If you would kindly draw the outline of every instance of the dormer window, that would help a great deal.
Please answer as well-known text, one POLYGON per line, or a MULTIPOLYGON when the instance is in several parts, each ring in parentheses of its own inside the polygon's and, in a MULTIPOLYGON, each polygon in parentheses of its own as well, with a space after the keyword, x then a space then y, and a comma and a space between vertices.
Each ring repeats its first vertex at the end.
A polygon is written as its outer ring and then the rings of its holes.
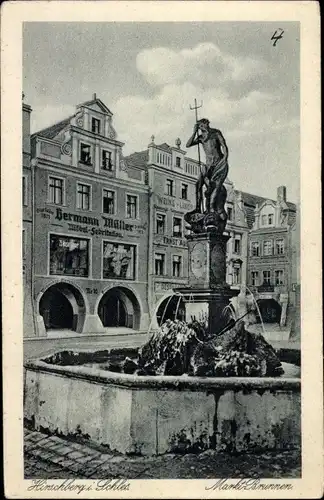
POLYGON ((266 214, 262 215, 261 220, 262 226, 269 226, 273 225, 274 221, 274 214, 272 213, 268 213, 270 214, 266 214))
POLYGON ((181 168, 181 158, 177 156, 176 159, 176 167, 181 168))
POLYGON ((111 156, 111 152, 106 150, 102 150, 102 169, 111 171, 112 169, 112 163, 111 156))
POLYGON ((80 143, 80 162, 85 163, 83 164, 91 165, 91 146, 87 144, 83 143, 80 143))
POLYGON ((92 118, 91 125, 91 131, 94 133, 100 134, 100 120, 95 118, 92 118))

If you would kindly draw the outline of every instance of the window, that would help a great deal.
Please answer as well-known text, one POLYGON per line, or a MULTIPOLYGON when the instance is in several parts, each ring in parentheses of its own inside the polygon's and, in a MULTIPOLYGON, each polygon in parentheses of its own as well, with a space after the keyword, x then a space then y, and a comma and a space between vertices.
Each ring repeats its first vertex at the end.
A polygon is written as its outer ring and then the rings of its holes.
POLYGON ((106 150, 102 150, 102 155, 101 162, 102 169, 111 171, 113 167, 112 164, 111 156, 111 152, 106 150))
POLYGON ((252 286, 258 286, 259 284, 259 275, 258 271, 252 271, 251 274, 251 282, 252 286))
POLYGON ((115 192, 110 190, 104 189, 103 190, 103 213, 110 214, 112 214, 111 215, 115 213, 115 192))
POLYGON ((137 217, 138 205, 137 200, 137 196, 129 195, 127 195, 126 200, 126 216, 127 218, 136 219, 137 217))
POLYGON ((156 253, 155 256, 155 274, 158 275, 164 275, 165 273, 165 256, 164 254, 156 253))
POLYGON ((232 207, 227 207, 227 213, 229 222, 230 221, 232 221, 233 215, 233 211, 232 207))
POLYGON ((100 120, 95 118, 92 118, 91 124, 91 128, 92 132, 99 134, 100 134, 100 120))
POLYGON ((241 270, 240 266, 234 266, 233 271, 233 284, 236 285, 240 284, 241 282, 241 270))
POLYGON ((91 165, 91 146, 83 143, 80 143, 80 162, 85 163, 83 164, 91 165))
POLYGON ((177 217, 174 217, 173 220, 173 236, 176 237, 182 237, 182 219, 177 217))
POLYGON ((85 239, 66 237, 52 234, 50 237, 50 275, 70 275, 75 276, 88 277, 89 273, 89 241, 85 239))
POLYGON ((90 210, 90 198, 91 188, 90 186, 85 184, 77 183, 77 208, 81 210, 90 210))
POLYGON ((103 279, 114 279, 118 278, 128 280, 135 280, 136 246, 126 244, 103 241, 103 279))
POLYGON ((260 249, 259 242, 251 242, 251 255, 254 256, 259 256, 260 254, 260 249))
POLYGON ((181 194, 181 198, 187 200, 188 198, 188 185, 186 184, 182 184, 181 194))
POLYGON ((234 242, 234 253, 239 254, 241 253, 241 243, 240 239, 235 239, 234 242))
POLYGON ((284 283, 284 275, 283 270, 276 270, 275 273, 275 285, 283 285, 284 283))
POLYGON ((181 275, 181 268, 182 260, 181 256, 174 255, 173 257, 172 266, 172 273, 173 277, 180 277, 181 275))
POLYGON ((170 196, 173 196, 173 184, 174 186, 173 180, 169 179, 167 179, 166 182, 166 194, 170 196))
POLYGON ((270 240, 268 241, 264 241, 263 246, 263 255, 266 256, 272 255, 272 241, 270 240))
POLYGON ((156 217, 156 233, 159 234, 164 234, 165 232, 166 220, 166 216, 163 214, 157 214, 156 217))
POLYGON ((63 179, 61 179, 53 177, 49 177, 49 194, 48 198, 49 202, 58 205, 62 205, 63 203, 63 179))
POLYGON ((270 285, 271 283, 270 271, 263 271, 263 285, 270 285))
POLYGON ((28 177, 24 176, 22 178, 22 203, 25 207, 28 203, 27 190, 27 178, 28 177))
POLYGON ((276 241, 276 253, 279 255, 284 254, 284 240, 282 239, 276 241))
POLYGON ((181 158, 180 157, 176 157, 176 167, 181 168, 181 158))
POLYGON ((274 221, 274 215, 275 214, 272 213, 268 214, 262 215, 261 220, 262 226, 273 225, 274 221))

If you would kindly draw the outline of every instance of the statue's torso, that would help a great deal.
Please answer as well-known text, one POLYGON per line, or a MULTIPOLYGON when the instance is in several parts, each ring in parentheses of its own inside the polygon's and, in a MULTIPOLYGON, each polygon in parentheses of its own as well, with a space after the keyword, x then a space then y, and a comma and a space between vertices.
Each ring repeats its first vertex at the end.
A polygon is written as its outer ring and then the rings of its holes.
POLYGON ((211 129, 205 139, 204 135, 201 136, 201 142, 203 146, 205 152, 206 158, 206 166, 210 166, 217 163, 223 156, 222 149, 221 151, 221 146, 217 131, 215 129, 211 129))

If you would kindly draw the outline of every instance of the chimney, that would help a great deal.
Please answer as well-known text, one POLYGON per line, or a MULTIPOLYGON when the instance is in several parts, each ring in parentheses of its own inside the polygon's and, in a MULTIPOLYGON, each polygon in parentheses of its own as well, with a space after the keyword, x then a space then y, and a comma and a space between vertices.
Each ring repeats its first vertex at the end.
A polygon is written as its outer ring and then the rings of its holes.
POLYGON ((96 100, 97 98, 96 93, 94 93, 93 96, 93 100, 96 100))
POLYGON ((279 186, 277 190, 277 201, 280 202, 286 202, 286 186, 279 186))

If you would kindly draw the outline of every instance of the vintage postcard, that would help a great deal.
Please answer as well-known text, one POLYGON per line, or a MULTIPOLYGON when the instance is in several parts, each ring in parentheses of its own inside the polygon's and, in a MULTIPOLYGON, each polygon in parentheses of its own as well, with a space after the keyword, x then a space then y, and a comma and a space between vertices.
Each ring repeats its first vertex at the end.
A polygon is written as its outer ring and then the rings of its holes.
POLYGON ((3 3, 1 41, 2 59, 2 225, 5 496, 9 498, 321 498, 323 490, 323 381, 322 358, 320 124, 320 18, 317 2, 216 2, 175 1, 17 2, 3 3))

